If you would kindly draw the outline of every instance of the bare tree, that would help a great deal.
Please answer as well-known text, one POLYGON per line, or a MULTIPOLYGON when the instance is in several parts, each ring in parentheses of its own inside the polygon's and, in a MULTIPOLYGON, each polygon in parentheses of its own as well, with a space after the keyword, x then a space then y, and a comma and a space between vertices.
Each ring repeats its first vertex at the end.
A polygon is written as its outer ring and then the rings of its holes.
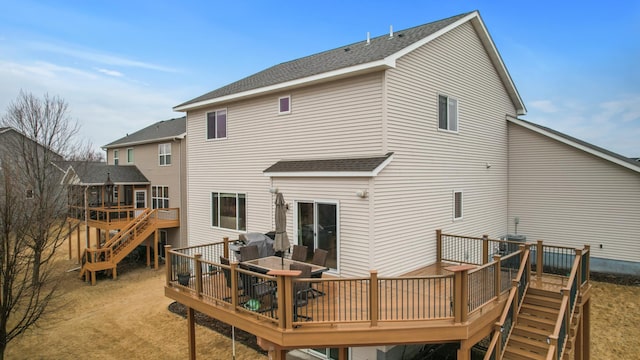
POLYGON ((64 173, 58 164, 68 155, 78 156, 78 149, 87 149, 89 147, 73 141, 78 132, 78 125, 69 119, 67 102, 58 97, 45 96, 41 99, 29 93, 21 92, 16 100, 9 105, 5 114, 0 121, 0 230, 0 287, 0 359, 4 358, 4 351, 8 343, 37 322, 45 312, 55 293, 58 279, 53 269, 56 251, 68 236, 68 227, 64 226, 67 215, 67 188, 63 182, 64 173))

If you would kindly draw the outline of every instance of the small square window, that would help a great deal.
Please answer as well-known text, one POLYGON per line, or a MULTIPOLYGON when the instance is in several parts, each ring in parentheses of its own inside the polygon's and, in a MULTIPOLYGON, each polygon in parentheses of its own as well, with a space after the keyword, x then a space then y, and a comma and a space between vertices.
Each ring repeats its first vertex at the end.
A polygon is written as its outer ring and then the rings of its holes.
POLYGON ((286 96, 284 97, 280 97, 279 100, 279 114, 289 114, 291 111, 291 98, 290 96, 286 96))

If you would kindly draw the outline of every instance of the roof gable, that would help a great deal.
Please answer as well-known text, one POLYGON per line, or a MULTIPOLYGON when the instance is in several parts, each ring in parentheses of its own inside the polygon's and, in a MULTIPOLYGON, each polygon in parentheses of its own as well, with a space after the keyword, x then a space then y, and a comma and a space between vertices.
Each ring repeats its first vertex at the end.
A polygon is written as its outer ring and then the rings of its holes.
POLYGON ((186 117, 181 117, 157 122, 142 129, 103 146, 103 149, 107 149, 117 147, 155 142, 177 138, 183 138, 186 134, 186 117))
POLYGON ((509 122, 523 127, 545 136, 556 140, 578 149, 637 172, 640 172, 640 162, 589 143, 585 141, 575 138, 563 133, 541 125, 536 124, 522 119, 507 117, 509 122))
POLYGON ((186 111, 227 101, 240 99, 292 87, 354 75, 369 71, 377 71, 394 67, 397 59, 467 21, 472 21, 499 73, 514 103, 519 110, 519 114, 524 114, 525 110, 524 105, 477 11, 473 11, 408 29, 397 31, 392 35, 388 34, 371 39, 370 42, 362 41, 291 61, 279 64, 176 106, 175 111, 186 111))
POLYGON ((66 173, 71 175, 64 175, 69 176, 74 175, 75 183, 79 185, 102 185, 106 180, 108 175, 114 184, 146 184, 150 183, 149 181, 135 165, 108 165, 103 162, 62 162, 60 167, 67 168, 66 173))

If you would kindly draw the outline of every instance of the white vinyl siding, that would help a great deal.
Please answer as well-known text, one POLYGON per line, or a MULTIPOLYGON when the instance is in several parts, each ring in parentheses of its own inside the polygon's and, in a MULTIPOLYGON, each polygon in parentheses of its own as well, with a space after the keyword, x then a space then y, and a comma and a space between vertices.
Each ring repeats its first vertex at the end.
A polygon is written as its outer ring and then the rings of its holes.
MULTIPOLYGON (((270 177, 264 176, 263 171, 279 160, 295 158, 306 159, 380 155, 384 154, 380 138, 382 131, 382 73, 375 73, 299 89, 290 95, 296 101, 294 113, 280 117, 274 109, 274 95, 226 104, 228 114, 233 115, 233 121, 228 121, 228 133, 234 135, 223 142, 204 140, 206 132, 206 109, 188 113, 187 132, 193 135, 188 142, 189 166, 188 178, 189 230, 188 239, 192 245, 221 240, 223 236, 237 237, 237 231, 210 227, 210 192, 228 189, 245 193, 250 200, 247 209, 247 231, 264 233, 273 229, 273 215, 269 210, 273 205, 273 195, 267 190, 272 186, 270 177), (215 166, 212 166, 212 154, 215 154, 215 166)), ((353 246, 368 247, 368 237, 362 236, 362 242, 353 246)), ((314 199, 342 199, 336 196, 318 196, 314 199)), ((348 191, 348 196, 355 198, 356 188, 348 191)), ((291 196, 282 190, 286 201, 292 200, 291 196)))
POLYGON ((396 68, 388 70, 385 79, 387 125, 385 150, 394 152, 394 159, 375 180, 374 230, 377 268, 386 276, 398 275, 413 270, 420 265, 433 263, 436 259, 435 229, 441 229, 446 233, 498 237, 507 233, 507 126, 505 118, 506 114, 515 115, 516 110, 484 48, 471 24, 464 24, 399 59, 396 68), (439 94, 454 94, 460 103, 464 102, 464 111, 458 111, 459 125, 464 124, 464 129, 452 137, 450 132, 438 130, 438 98, 439 94), (464 189, 463 221, 452 221, 452 189, 464 189), (493 165, 489 168, 485 167, 487 162, 493 165))
POLYGON ((515 124, 509 124, 509 169, 509 219, 510 233, 515 230, 514 218, 519 217, 518 234, 524 234, 529 241, 542 240, 550 244, 580 248, 586 244, 590 244, 593 257, 640 262, 638 247, 640 243, 640 174, 539 134, 515 124))

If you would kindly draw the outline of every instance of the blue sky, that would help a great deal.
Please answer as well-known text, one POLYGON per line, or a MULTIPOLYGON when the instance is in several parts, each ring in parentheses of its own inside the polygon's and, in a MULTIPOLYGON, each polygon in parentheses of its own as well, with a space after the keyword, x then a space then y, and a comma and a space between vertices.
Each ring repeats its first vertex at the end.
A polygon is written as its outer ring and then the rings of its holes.
POLYGON ((640 1, 587 2, 583 1, 347 1, 243 1, 229 2, 207 1, 63 1, 0 1, 0 115, 21 89, 39 95, 59 95, 69 103, 71 117, 82 125, 82 132, 97 148, 159 120, 182 116, 171 109, 178 104, 275 64, 366 39, 367 32, 376 37, 388 32, 390 25, 399 30, 474 10, 479 11, 528 109, 524 118, 630 157, 640 157, 640 1))

